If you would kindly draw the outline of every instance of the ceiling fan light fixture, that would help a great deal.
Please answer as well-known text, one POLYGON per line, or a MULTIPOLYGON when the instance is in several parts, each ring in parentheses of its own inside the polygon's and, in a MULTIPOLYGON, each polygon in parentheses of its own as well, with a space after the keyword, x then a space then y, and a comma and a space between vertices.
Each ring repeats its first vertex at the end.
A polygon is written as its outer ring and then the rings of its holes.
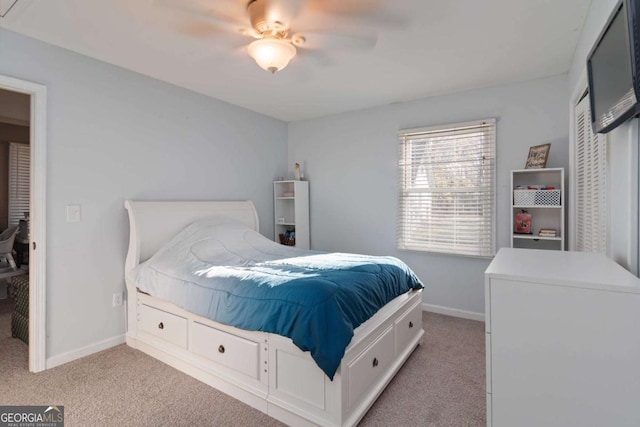
POLYGON ((287 40, 272 38, 263 38, 252 42, 247 46, 248 53, 256 62, 263 69, 274 73, 281 70, 287 66, 290 61, 296 54, 296 48, 287 40))

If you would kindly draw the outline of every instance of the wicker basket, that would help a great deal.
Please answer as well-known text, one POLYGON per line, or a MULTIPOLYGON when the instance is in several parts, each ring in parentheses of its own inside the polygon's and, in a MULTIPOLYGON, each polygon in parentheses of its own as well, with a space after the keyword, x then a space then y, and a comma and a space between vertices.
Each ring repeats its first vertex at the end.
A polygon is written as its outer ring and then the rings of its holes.
POLYGON ((292 238, 284 234, 279 234, 279 239, 281 244, 289 246, 295 246, 295 238, 292 238))
POLYGON ((513 202, 515 206, 561 206, 561 190, 530 190, 513 190, 513 202))

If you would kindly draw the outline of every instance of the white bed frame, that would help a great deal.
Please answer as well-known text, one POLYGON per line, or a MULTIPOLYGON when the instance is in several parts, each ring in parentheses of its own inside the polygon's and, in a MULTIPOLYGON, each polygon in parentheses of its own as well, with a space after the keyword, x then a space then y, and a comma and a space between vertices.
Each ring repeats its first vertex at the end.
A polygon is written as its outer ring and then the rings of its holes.
MULTIPOLYGON (((329 380, 309 355, 296 347, 290 339, 274 334, 242 330, 215 322, 188 312, 170 303, 137 291, 136 284, 127 279, 127 344, 148 354, 289 425, 353 426, 361 419, 423 338, 421 306, 421 291, 411 291, 392 300, 370 319, 357 328, 333 381, 329 380)), ((252 201, 173 202, 125 201, 130 223, 130 238, 125 274, 147 259, 180 230, 194 221, 212 215, 223 215, 240 221, 258 231, 258 217, 252 201)))

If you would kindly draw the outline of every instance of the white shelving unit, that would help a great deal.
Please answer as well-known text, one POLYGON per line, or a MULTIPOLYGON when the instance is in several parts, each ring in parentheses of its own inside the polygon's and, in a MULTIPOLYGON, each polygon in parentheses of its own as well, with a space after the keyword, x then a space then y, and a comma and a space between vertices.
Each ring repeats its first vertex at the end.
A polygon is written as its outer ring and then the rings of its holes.
POLYGON ((511 175, 511 247, 515 248, 561 250, 565 250, 565 207, 564 168, 549 168, 547 169, 534 169, 512 170, 511 175), (516 215, 524 210, 531 214, 531 234, 522 234, 516 233, 516 215), (547 237, 539 236, 540 228, 550 228, 557 231, 556 237, 547 237), (528 186, 534 186, 539 188, 543 186, 553 186, 554 190, 528 190, 528 186))
POLYGON ((295 232, 295 247, 305 249, 310 249, 309 204, 309 181, 287 180, 285 181, 274 181, 274 241, 281 243, 280 235, 286 235, 287 232, 295 232))

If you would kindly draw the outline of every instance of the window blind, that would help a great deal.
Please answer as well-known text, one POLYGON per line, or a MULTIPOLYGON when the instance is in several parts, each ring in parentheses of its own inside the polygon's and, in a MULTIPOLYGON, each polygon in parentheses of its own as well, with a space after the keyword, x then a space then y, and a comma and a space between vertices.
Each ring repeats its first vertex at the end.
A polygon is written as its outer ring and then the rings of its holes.
POLYGON ((424 129, 399 131, 399 182, 398 249, 413 250, 483 257, 493 256, 495 252, 495 151, 496 129, 495 118, 476 122, 455 124, 424 129))
POLYGON ((25 212, 29 212, 30 202, 30 146, 27 144, 11 143, 9 149, 9 226, 18 225, 20 220, 25 218, 25 212))
POLYGON ((606 213, 606 140, 604 135, 594 134, 592 129, 590 112, 589 97, 585 95, 575 108, 576 132, 575 166, 576 179, 575 183, 576 195, 576 251, 607 253, 606 213))

